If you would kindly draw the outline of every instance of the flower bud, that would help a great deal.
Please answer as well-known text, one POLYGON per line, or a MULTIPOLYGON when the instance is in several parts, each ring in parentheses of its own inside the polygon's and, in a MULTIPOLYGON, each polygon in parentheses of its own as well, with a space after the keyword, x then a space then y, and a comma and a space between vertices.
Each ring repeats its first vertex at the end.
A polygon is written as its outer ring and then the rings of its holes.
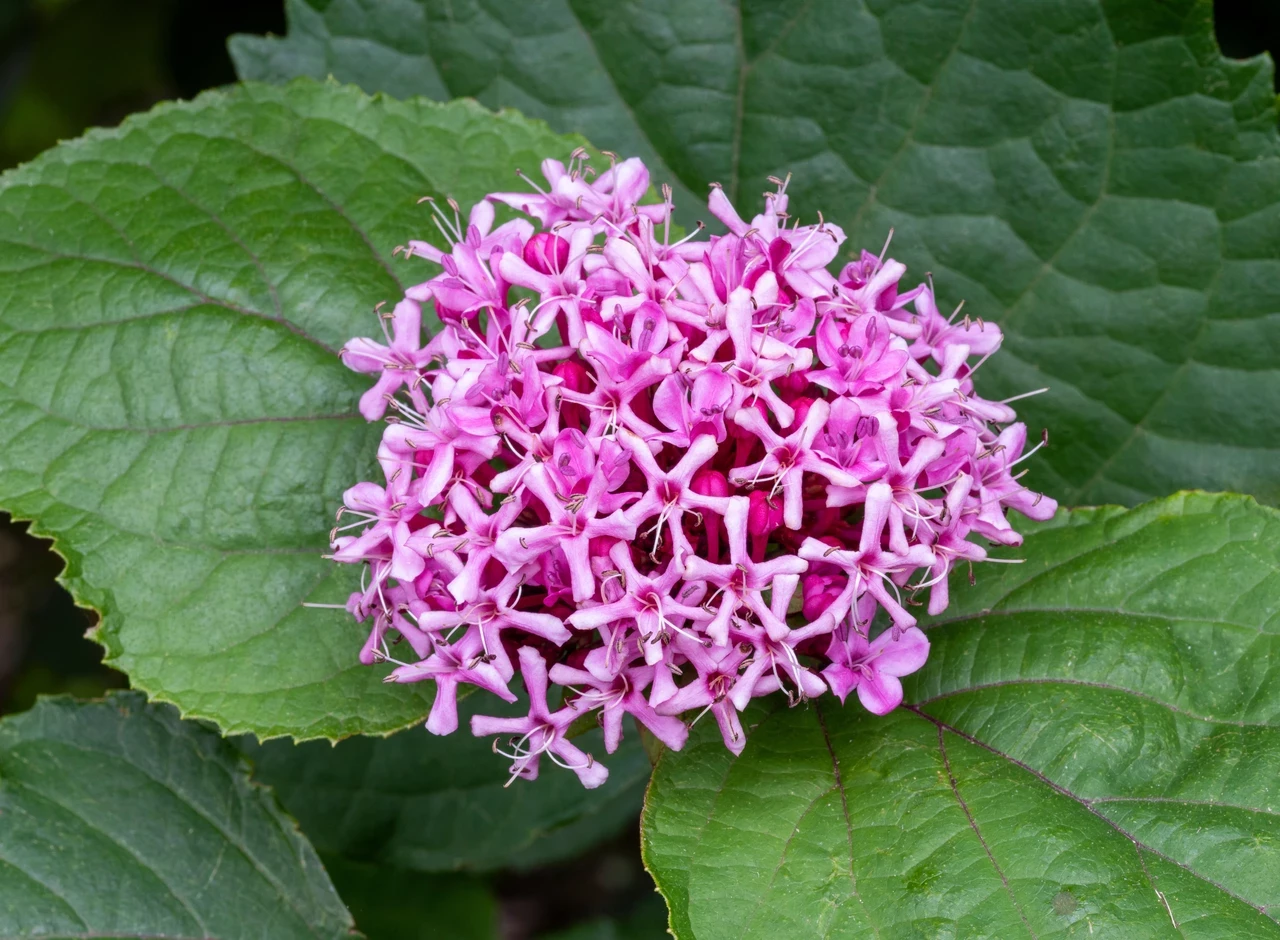
POLYGON ((748 532, 754 536, 766 536, 782 525, 783 519, 782 507, 779 501, 773 499, 763 490, 754 490, 749 495, 748 532))
POLYGON ((523 257, 525 263, 541 274, 552 275, 560 273, 568 263, 571 245, 564 238, 549 232, 542 232, 534 235, 524 246, 523 257))
POLYGON ((585 393, 590 390, 592 383, 589 372, 581 363, 573 360, 567 360, 556 364, 552 371, 553 375, 561 379, 564 388, 574 392, 585 393))
POLYGON ((718 471, 704 468, 696 473, 693 477, 689 488, 700 495, 716 497, 727 497, 730 492, 730 487, 726 476, 718 471))

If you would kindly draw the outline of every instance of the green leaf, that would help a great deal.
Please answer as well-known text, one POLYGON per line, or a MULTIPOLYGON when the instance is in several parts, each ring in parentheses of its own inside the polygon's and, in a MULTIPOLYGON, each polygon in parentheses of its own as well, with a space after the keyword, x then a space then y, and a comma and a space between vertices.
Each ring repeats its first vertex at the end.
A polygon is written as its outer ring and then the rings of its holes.
POLYGON ((1068 503, 1135 502, 1188 486, 1249 492, 1268 502, 1280 502, 1280 368, 1280 258, 1280 142, 1270 60, 1228 61, 1218 53, 1206 0, 1067 0, 1049 5, 1011 0, 735 0, 533 0, 505 5, 466 0, 349 1, 287 0, 291 31, 287 38, 236 37, 230 47, 242 77, 334 76, 398 94, 473 95, 489 106, 513 105, 561 130, 583 131, 597 146, 654 159, 655 179, 678 178, 686 219, 706 214, 698 202, 714 179, 744 208, 756 206, 767 175, 794 171, 792 211, 812 219, 817 210, 847 229, 852 246, 878 250, 892 226, 894 252, 920 278, 932 271, 943 299, 1004 327, 1006 346, 982 368, 981 389, 996 399, 1049 385, 1051 393, 1018 404, 1031 428, 1050 427, 1056 445, 1041 458, 1040 486, 1068 503))
MULTIPOLYGON (((512 107, 566 132, 589 132, 620 153, 644 157, 657 180, 675 183, 677 201, 688 208, 697 199, 679 183, 684 176, 668 167, 651 133, 669 116, 689 121, 689 114, 650 115, 643 125, 631 108, 634 89, 617 86, 606 73, 592 40, 565 0, 536 0, 484 8, 477 0, 400 0, 394 3, 370 0, 333 4, 323 0, 285 0, 290 31, 286 38, 233 35, 228 46, 241 78, 279 82, 303 75, 319 79, 332 75, 370 91, 382 91, 400 98, 423 95, 439 100, 471 96, 491 107, 512 107)), ((690 102, 704 105, 698 120, 721 124, 722 97, 691 86, 686 89, 690 102)), ((678 29, 679 23, 666 24, 664 11, 657 16, 662 30, 678 29)), ((697 0, 695 18, 703 17, 706 0, 697 0)), ((728 61, 715 49, 703 49, 712 52, 715 65, 728 61)), ((630 28, 630 17, 617 21, 625 33, 630 28)), ((687 140, 704 140, 705 128, 687 140)))
POLYGON ((325 856, 325 867, 355 918, 359 930, 369 940, 494 940, 497 936, 497 908, 492 894, 481 880, 461 875, 426 875, 382 865, 367 865, 332 856, 325 856))
POLYGON ((255 778, 270 785, 319 850, 373 863, 428 872, 527 868, 570 857, 636 823, 651 767, 635 733, 628 734, 616 754, 606 756, 599 731, 590 731, 578 744, 609 766, 609 781, 595 790, 585 791, 575 776, 547 764, 537 781, 519 781, 505 788, 507 761, 493 753, 491 740, 474 738, 466 730, 470 714, 524 714, 523 705, 508 705, 487 694, 475 694, 460 701, 462 731, 440 738, 416 727, 387 738, 356 737, 337 744, 241 741, 242 748, 255 765, 255 778))
POLYGON ((664 754, 654 773, 643 824, 646 861, 672 908, 672 924, 680 940, 792 936, 853 938, 870 937, 1280 937, 1280 679, 1280 514, 1246 498, 1195 493, 1124 510, 1080 510, 1029 530, 1021 565, 983 566, 975 589, 957 585, 952 610, 930 626, 931 660, 908 690, 910 705, 883 719, 829 699, 791 710, 775 702, 752 715, 747 750, 735 761, 708 727, 683 752, 664 754))
POLYGON ((65 698, 42 699, 31 711, 0 721, 0 933, 7 937, 217 938, 350 938, 352 923, 314 851, 265 789, 252 783, 236 751, 207 727, 180 720, 172 707, 149 705, 137 693, 117 693, 100 702, 84 703, 65 698))
POLYGON ((435 231, 417 198, 450 194, 467 203, 510 181, 513 169, 577 145, 513 114, 494 115, 471 103, 398 102, 304 81, 285 87, 250 85, 155 109, 111 131, 96 131, 0 178, 0 506, 36 523, 67 559, 66 582, 78 600, 103 614, 96 636, 134 686, 233 732, 309 737, 388 732, 423 717, 430 699, 423 689, 389 688, 355 659, 364 632, 341 611, 302 609, 301 601, 343 602, 356 575, 320 558, 343 489, 370 474, 379 431, 354 413, 366 380, 341 366, 336 352, 348 338, 378 330, 372 306, 431 274, 425 263, 392 260, 395 245, 435 231))

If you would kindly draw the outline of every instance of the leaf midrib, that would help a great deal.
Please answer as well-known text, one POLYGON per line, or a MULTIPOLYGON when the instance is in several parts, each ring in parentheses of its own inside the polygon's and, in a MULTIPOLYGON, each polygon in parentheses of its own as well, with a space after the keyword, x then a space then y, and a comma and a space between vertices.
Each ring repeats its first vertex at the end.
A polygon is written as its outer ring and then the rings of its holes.
POLYGON ((1032 927, 1022 906, 1015 895, 1003 870, 979 828, 977 821, 960 791, 959 782, 952 769, 945 743, 945 732, 940 724, 938 729, 938 746, 952 794, 965 817, 974 836, 977 840, 998 876, 1005 892, 1033 940, 1038 940, 1038 935, 1032 927))
MULTIPOLYGON (((1137 594, 1148 587, 1149 583, 1137 586, 1112 607, 1000 606, 1016 594, 1024 592, 1041 580, 1054 574, 1061 568, 1116 547, 1131 539, 1138 538, 1163 520, 1176 518, 1182 520, 1201 517, 1218 520, 1213 513, 1198 511, 1183 513, 1176 517, 1155 517, 1119 536, 1107 536, 1095 543, 1088 544, 1075 553, 1056 560, 1025 578, 1011 585, 1000 595, 990 600, 988 606, 981 611, 964 613, 951 618, 926 621, 921 626, 926 630, 948 625, 969 622, 983 617, 1028 612, 1070 613, 1075 612, 1117 614, 1187 623, 1207 623, 1241 628, 1263 635, 1264 631, 1259 628, 1228 621, 1212 621, 1194 617, 1180 618, 1154 612, 1126 610, 1123 606, 1137 594)), ((1208 550, 1181 560, 1179 566, 1189 565, 1211 557, 1229 545, 1249 544, 1256 540, 1256 535, 1241 535, 1228 531, 1208 550)), ((1233 504, 1242 505, 1253 501, 1250 497, 1228 495, 1214 497, 1213 505, 1233 504)), ((1046 535, 1061 530, 1056 526, 1028 535, 1028 540, 1042 538, 1046 535)), ((1113 520, 1103 518, 1089 524, 1101 526, 1104 532, 1113 520)), ((1280 573, 1280 564, 1260 558, 1275 573, 1280 573)), ((1194 499, 1201 494, 1180 494, 1194 499)), ((1095 507, 1102 510, 1112 507, 1095 507)))
MULTIPOLYGON (((309 333, 296 322, 242 306, 224 298, 216 298, 206 294, 165 272, 140 262, 106 257, 60 253, 50 248, 0 236, 0 244, 23 248, 45 254, 48 260, 16 269, 7 269, 4 273, 11 274, 16 271, 24 273, 62 261, 85 262, 138 271, 153 276, 189 293, 200 302, 190 307, 208 306, 220 308, 232 313, 261 320, 286 327, 290 332, 311 343, 336 359, 338 351, 309 333)), ((116 320, 141 320, 173 313, 185 308, 161 310, 128 318, 112 318, 116 320)), ((87 330, 99 325, 95 321, 54 328, 66 330, 87 330)), ((13 333, 38 334, 45 331, 11 329, 13 333)), ((100 325, 112 325, 107 320, 100 325)))
POLYGON ((1203 625, 1236 629, 1261 636, 1280 636, 1276 633, 1260 630, 1257 626, 1226 620, 1188 616, 1183 617, 1151 611, 1132 610, 1123 607, 1031 606, 994 607, 948 619, 934 620, 920 624, 921 630, 930 631, 949 626, 980 624, 983 620, 1029 614, 1054 614, 1066 616, 1077 614, 1097 616, 1111 616, 1137 621, 1149 620, 1162 623, 1203 625))
MULTIPOLYGON (((133 425, 103 425, 89 424, 58 413, 25 397, 10 395, 9 401, 30 407, 50 418, 90 433, 127 433, 148 436, 218 428, 248 426, 277 423, 304 423, 308 422, 365 420, 357 411, 328 414, 296 415, 271 415, 145 427, 133 425)), ((4 386, 8 391, 13 392, 12 386, 4 386)))
MULTIPOLYGON (((308 933, 318 936, 306 917, 299 898, 295 898, 275 874, 266 868, 245 843, 235 838, 229 828, 221 823, 195 801, 168 781, 157 776, 145 767, 129 760, 119 752, 84 745, 65 738, 28 739, 25 743, 43 743, 110 760, 139 774, 172 795, 219 836, 223 842, 237 851, 284 902, 308 933)), ((250 782, 241 789, 235 789, 235 782, 224 767, 212 761, 203 749, 187 746, 187 750, 203 764, 209 765, 217 772, 229 779, 236 803, 255 805, 267 816, 288 846, 290 857, 296 858, 298 832, 292 835, 284 828, 280 814, 271 810, 250 782)), ((58 800, 28 786, 28 790, 47 799, 81 818, 58 800)), ((131 850, 104 832, 105 836, 131 854, 131 850)), ((0 753, 12 753, 18 748, 10 747, 0 753)), ((14 785, 13 779, 6 779, 6 785, 14 785)), ((196 918, 203 930, 204 925, 196 918)))
POLYGON ((1237 811, 1280 818, 1280 810, 1274 810, 1262 807, 1254 807, 1234 803, 1160 796, 1106 796, 1080 799, 1092 805, 1102 803, 1124 803, 1165 804, 1185 806, 1194 806, 1232 811, 1237 811))
POLYGON ((1090 688, 1132 696, 1150 702, 1189 719, 1215 725, 1225 725, 1243 728, 1261 728, 1274 729, 1278 726, 1273 722, 1253 722, 1212 717, 1196 714, 1151 694, 1122 686, 1097 681, 1064 677, 1046 676, 1042 677, 1020 677, 983 683, 972 684, 946 691, 912 703, 919 707, 956 696, 1006 687, 1045 685, 1064 685, 1090 688))
POLYGON ((1196 878, 1274 921, 1267 912, 1266 907, 1247 900, 1218 882, 1143 842, 1093 806, 1090 802, 1031 766, 976 736, 963 731, 913 705, 902 705, 903 708, 938 728, 940 732, 946 731, 998 757, 1030 775, 1056 792, 1068 798, 1087 812, 1106 822, 1108 826, 1131 842, 1140 853, 1145 851, 1187 872, 1196 878))
POLYGON ((838 760, 820 704, 815 703, 814 709, 822 734, 823 741, 831 760, 834 779, 834 785, 840 794, 842 809, 850 852, 849 871, 852 892, 859 905, 866 913, 867 919, 877 940, 881 938, 879 927, 871 917, 864 900, 857 888, 857 878, 853 867, 854 849, 854 837, 853 826, 849 810, 848 800, 838 760))
MULTIPOLYGON (((147 168, 159 182, 213 221, 251 261, 268 291, 274 307, 274 318, 283 322, 286 318, 279 297, 276 285, 270 279, 260 258, 222 219, 219 215, 192 197, 181 187, 165 178, 150 164, 145 164, 147 168)), ((137 260, 141 260, 131 240, 127 240, 137 260)), ((120 236, 127 239, 123 232, 119 232, 120 236)))
MULTIPOLYGON (((4 847, 0 844, 0 865, 10 868, 21 876, 27 881, 36 886, 60 904, 84 926, 88 926, 87 922, 70 900, 52 887, 36 877, 4 854, 4 847)), ((22 938, 13 938, 13 940, 31 940, 30 936, 22 938)))
MULTIPOLYGON (((1092 800, 1080 796, 1024 762, 975 736, 967 733, 924 711, 919 705, 903 704, 902 708, 936 728, 941 742, 943 733, 948 732, 1002 759, 1068 799, 1092 815, 1102 820, 1112 829, 1131 843, 1139 854, 1139 861, 1149 881, 1151 877, 1141 853, 1145 851, 1173 865, 1274 922, 1280 921, 1269 914, 1265 905, 1255 904, 1186 864, 1146 844, 1094 806, 1094 802, 1139 802, 1144 798, 1102 797, 1092 800)), ((711 808, 692 841, 693 848, 687 857, 692 861, 703 842, 708 824, 715 818, 717 804, 724 790, 735 761, 730 761, 719 784, 710 790, 714 793, 711 808)), ((818 703, 813 703, 820 729, 832 760, 835 788, 839 791, 846 810, 846 829, 852 839, 852 823, 847 814, 847 796, 839 769, 839 762, 831 743, 818 703)), ((1206 806, 1246 810, 1252 808, 1229 804, 1196 801, 1206 806)), ((758 731, 762 725, 783 711, 774 709, 762 717, 753 730, 758 731)), ((854 883, 854 895, 865 910, 865 905, 856 891, 856 879, 852 871, 853 852, 850 848, 850 876, 854 883)), ((948 773, 953 791, 958 798, 958 780, 951 775, 948 764, 948 773)), ((1014 897, 1015 910, 1031 930, 1020 905, 1014 897)), ((971 831, 982 841, 974 820, 969 815, 971 831)), ((999 866, 995 866, 1012 898, 1012 891, 999 866)), ((867 921, 879 937, 879 930, 868 915, 867 921)), ((983 848, 994 865, 995 861, 984 843, 983 848)), ((1147 802, 1176 802, 1156 799, 1147 802)), ((1259 810, 1268 815, 1278 815, 1265 810, 1259 810)), ((832 792, 829 787, 823 794, 832 792)))
MULTIPOLYGON (((24 791, 39 801, 55 807, 74 819, 87 830, 97 835, 119 849, 136 863, 139 869, 160 885, 181 908, 203 934, 212 937, 204 920, 178 892, 159 871, 145 860, 131 847, 65 803, 49 794, 26 783, 14 780, 10 777, 5 779, 4 786, 13 790, 24 791)), ((83 917, 76 914, 87 925, 83 917)))

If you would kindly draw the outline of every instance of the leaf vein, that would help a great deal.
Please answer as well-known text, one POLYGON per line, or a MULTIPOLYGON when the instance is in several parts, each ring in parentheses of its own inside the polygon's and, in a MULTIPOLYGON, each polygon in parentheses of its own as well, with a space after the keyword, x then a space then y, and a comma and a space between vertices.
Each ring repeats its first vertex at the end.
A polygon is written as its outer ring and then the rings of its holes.
POLYGON ((1277 728, 1276 724, 1268 722, 1252 722, 1204 716, 1194 713, 1147 693, 1133 689, 1097 681, 1060 677, 1020 677, 1011 679, 971 685, 950 690, 914 703, 915 707, 922 707, 954 696, 1000 688, 1036 685, 1065 685, 1091 688, 1130 695, 1150 702, 1189 719, 1210 724, 1225 725, 1243 728, 1277 728))
POLYGON ((1248 900, 1193 868, 1149 846, 1101 812, 1092 807, 1089 802, 1026 763, 982 740, 931 715, 914 705, 904 705, 902 707, 940 728, 955 734, 962 739, 995 755, 1028 773, 1063 796, 1076 803, 1130 841, 1140 851, 1145 851, 1178 867, 1230 897, 1266 916, 1265 908, 1248 900))
POLYGON ((853 827, 849 810, 846 790, 843 782, 838 758, 834 749, 824 715, 820 706, 814 702, 814 711, 818 721, 823 740, 831 760, 835 788, 839 790, 849 847, 849 874, 852 894, 861 906, 876 937, 881 937, 878 926, 871 918, 865 902, 857 888, 857 880, 853 865, 855 856, 854 850, 853 827))
POLYGON ((1032 938, 1038 937, 1014 893, 1002 868, 996 859, 980 829, 974 816, 959 790, 958 781, 952 769, 946 748, 943 728, 939 725, 937 729, 938 735, 938 745, 951 790, 969 825, 998 876, 1011 902, 1032 938))
POLYGON ((53 805, 77 820, 90 831, 96 833, 120 849, 137 863, 142 870, 154 878, 182 908, 202 933, 209 934, 207 925, 202 917, 178 891, 162 876, 157 868, 153 867, 138 854, 136 850, 52 795, 22 782, 10 778, 6 779, 6 784, 13 789, 22 790, 41 800, 53 805))

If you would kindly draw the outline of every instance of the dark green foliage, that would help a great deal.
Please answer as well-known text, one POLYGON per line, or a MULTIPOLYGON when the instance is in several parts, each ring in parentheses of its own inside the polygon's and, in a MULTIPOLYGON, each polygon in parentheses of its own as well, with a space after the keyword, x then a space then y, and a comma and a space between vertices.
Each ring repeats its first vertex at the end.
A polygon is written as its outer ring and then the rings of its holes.
POLYGON ((0 935, 25 937, 236 938, 344 938, 353 924, 313 850, 266 789, 252 783, 235 749, 207 727, 180 720, 172 707, 147 705, 137 693, 117 693, 98 703, 78 703, 66 698, 45 699, 27 712, 0 722, 0 935))
POLYGON ((287 38, 235 37, 231 50, 242 77, 333 76, 398 95, 473 96, 491 107, 512 106, 605 148, 650 159, 656 180, 676 179, 685 220, 702 216, 707 183, 718 180, 745 211, 756 207, 767 175, 794 172, 792 210, 811 220, 818 211, 847 229, 853 247, 877 250, 894 228, 893 252, 919 277, 933 271, 942 298, 1006 329, 1006 346, 982 368, 981 388, 994 399, 1049 385, 1050 393, 1018 404, 1032 430, 1050 428, 1055 442, 1039 462, 1036 485, 1068 504, 1140 501, 1188 486, 1240 491, 1280 501, 1280 370, 1280 145, 1270 60, 1228 61, 1217 52, 1209 3, 1202 0, 1068 0, 1052 4, 999 0, 731 0, 539 0, 501 5, 470 0, 288 0, 291 31, 287 38))

